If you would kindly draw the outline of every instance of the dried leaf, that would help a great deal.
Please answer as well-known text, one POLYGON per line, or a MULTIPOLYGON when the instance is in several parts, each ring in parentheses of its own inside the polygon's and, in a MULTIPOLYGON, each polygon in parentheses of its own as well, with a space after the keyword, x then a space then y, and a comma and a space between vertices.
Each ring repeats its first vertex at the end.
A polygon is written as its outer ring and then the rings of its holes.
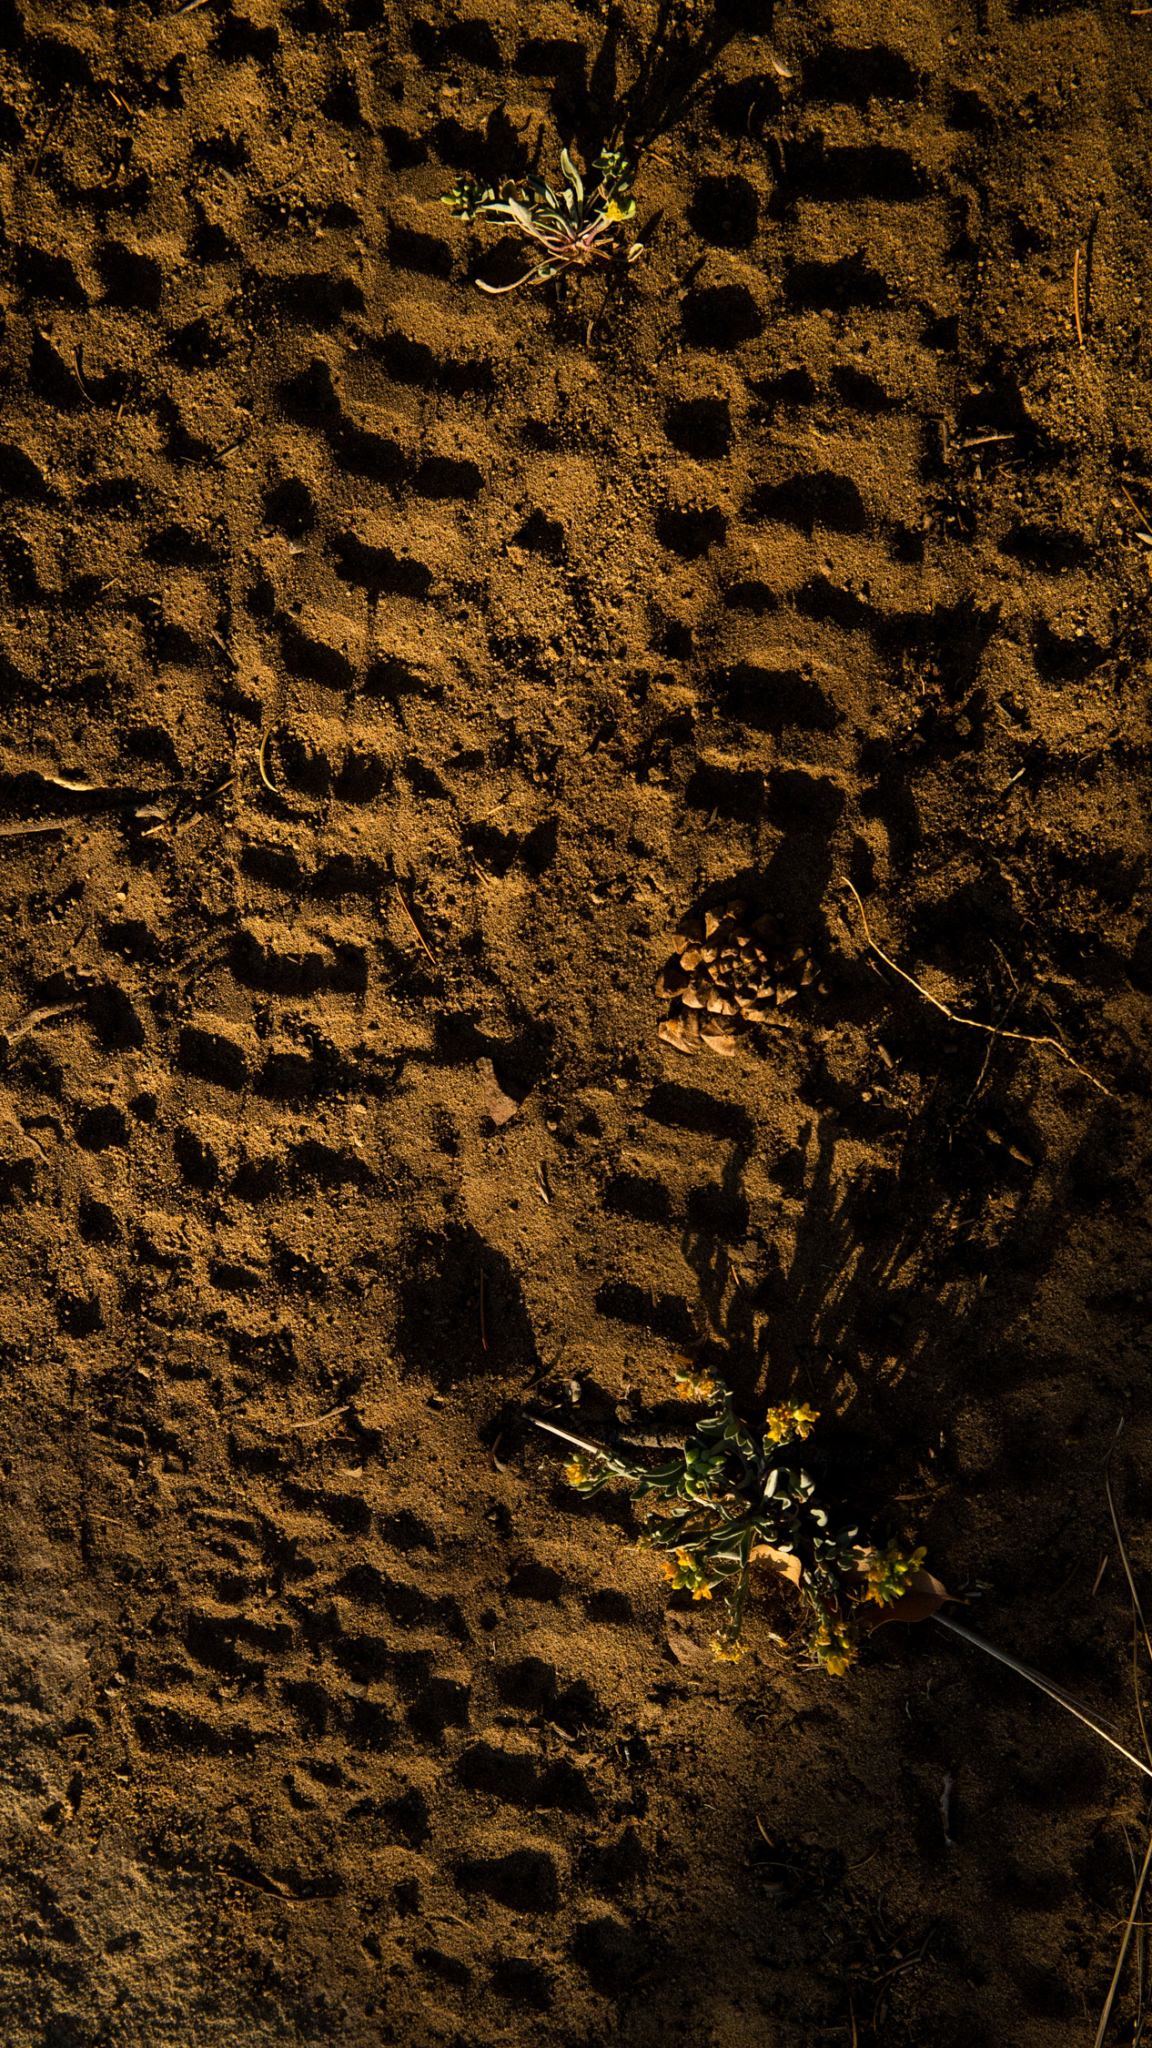
POLYGON ((67 1002, 43 1006, 26 1011, 11 1024, 0 1028, 0 1040, 10 1047, 45 1023, 66 1016, 78 1014, 84 1009, 84 1002, 73 1000, 67 1002))
POLYGON ((764 1561, 771 1563, 778 1572, 797 1587, 801 1584, 802 1568, 800 1559, 794 1554, 767 1544, 756 1544, 750 1554, 752 1562, 764 1561))
POLYGON ((682 1620, 673 1610, 665 1615, 665 1640, 669 1653, 678 1664, 685 1665, 702 1662, 710 1656, 710 1650, 690 1632, 691 1623, 696 1617, 686 1617, 682 1620))

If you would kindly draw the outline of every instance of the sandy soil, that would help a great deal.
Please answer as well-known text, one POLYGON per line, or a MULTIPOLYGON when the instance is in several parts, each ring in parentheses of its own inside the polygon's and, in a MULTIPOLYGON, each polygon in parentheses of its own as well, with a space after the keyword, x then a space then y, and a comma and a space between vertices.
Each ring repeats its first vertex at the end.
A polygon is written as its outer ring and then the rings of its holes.
POLYGON ((1149 615, 1152 26, 1114 0, 833 0, 818 10, 731 0, 695 104, 655 140, 638 179, 646 256, 618 287, 484 299, 507 253, 435 204, 461 170, 499 177, 595 147, 638 67, 652 12, 558 0, 461 17, 441 0, 212 0, 187 7, 0 0, 0 577, 0 1170, 4 1450, 2 2037, 15 2048, 246 2048, 283 2043, 670 2048, 1086 2048, 1108 1982, 1143 1824, 1139 1779, 1017 1682, 932 1627, 882 1632, 851 1679, 832 1684, 773 1647, 782 1610, 762 1606, 744 1666, 717 1667, 698 1616, 671 1610, 620 1500, 576 1498, 525 1406, 598 1434, 660 1432, 676 1348, 705 1334, 751 1413, 791 1393, 823 1411, 814 1464, 831 1496, 875 1530, 921 1541, 982 1629, 1132 1726, 1129 1613, 1101 1477, 1108 1447, 1137 1572, 1149 1556, 1149 615), (776 915, 822 970, 793 1027, 723 1062, 658 1045, 654 978, 684 912, 737 891, 776 915), (956 1029, 868 953, 848 877, 881 947, 947 1005, 1073 1054, 956 1029))

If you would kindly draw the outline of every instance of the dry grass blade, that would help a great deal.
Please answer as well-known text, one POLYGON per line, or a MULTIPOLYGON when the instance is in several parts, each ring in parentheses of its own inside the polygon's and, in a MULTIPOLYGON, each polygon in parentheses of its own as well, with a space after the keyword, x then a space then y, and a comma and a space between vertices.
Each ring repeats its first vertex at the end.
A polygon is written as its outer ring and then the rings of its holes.
POLYGON ((1149 1873, 1152 1868, 1152 1833, 1150 1833, 1143 1863, 1138 1875, 1115 1967, 1092 2047, 1103 2048, 1110 2020, 1149 1873))
POLYGON ((984 1652, 1022 1677, 1062 1707, 1148 1778, 1152 1778, 1152 1766, 1120 1743, 1097 1718, 1068 1694, 1008 1652, 1002 1650, 948 1617, 938 1614, 932 1617, 938 1624, 984 1652))

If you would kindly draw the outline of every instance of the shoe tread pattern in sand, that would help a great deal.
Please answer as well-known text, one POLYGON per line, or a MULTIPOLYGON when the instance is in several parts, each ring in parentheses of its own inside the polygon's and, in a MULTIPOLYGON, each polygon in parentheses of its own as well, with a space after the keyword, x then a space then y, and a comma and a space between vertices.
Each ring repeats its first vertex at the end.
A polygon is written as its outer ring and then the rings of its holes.
POLYGON ((1125 1904, 1124 1790, 1080 1743, 933 1645, 880 1648, 856 1690, 829 1691, 755 1635, 756 1664, 717 1673, 698 1617, 671 1614, 610 1498, 580 1507, 516 1419, 527 1396, 658 1429, 672 1360, 706 1315, 732 1345, 749 1394, 796 1378, 870 1507, 903 1493, 936 1558, 990 1583, 1029 1655, 1095 1696, 1118 1697, 1126 1623, 1113 1572, 1090 1602, 1097 1553, 1050 1474, 1097 1462, 1125 1405, 1135 1473, 1147 1438, 1138 1344, 1148 1313, 1136 1223, 1148 1149, 1128 1104, 1147 1083, 1145 572, 1125 503, 1152 465, 1137 294, 1150 252, 1137 206, 1140 25, 1078 8, 834 5, 820 22, 779 18, 791 87, 746 8, 696 111, 645 165, 641 203, 661 224, 617 308, 481 298, 469 275, 490 262, 434 202, 459 169, 510 175, 585 115, 602 37, 586 9, 479 14, 253 1, 107 17, 0 0, 5 406, 0 432, 0 822, 51 828, 3 844, 4 1026, 55 1009, 8 1041, 0 1097, 9 1458, 4 1675, 15 1855, 4 1879, 0 2009, 12 2043, 500 2043, 839 2041, 851 2008, 888 2041, 1078 2043, 1125 1904), (727 1072, 658 1049, 651 981, 690 903, 764 889, 830 964, 828 1011, 727 1072), (884 943, 963 1007, 1054 1022, 1118 1095, 1103 1106, 1037 1056, 984 1060, 870 975, 833 885, 846 870, 884 913, 884 943), (1070 331, 1071 254, 1100 206, 1086 350, 1070 331), (933 1929, 929 1961, 892 1970, 933 1929))

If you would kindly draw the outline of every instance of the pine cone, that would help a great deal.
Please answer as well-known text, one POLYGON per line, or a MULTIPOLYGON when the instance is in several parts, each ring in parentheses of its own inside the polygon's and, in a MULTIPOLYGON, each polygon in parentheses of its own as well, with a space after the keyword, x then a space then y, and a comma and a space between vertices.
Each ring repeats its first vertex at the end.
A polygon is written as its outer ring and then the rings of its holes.
POLYGON ((669 1002, 669 1013, 659 1026, 660 1040, 689 1055, 705 1050, 730 1058, 736 1051, 739 1040, 753 1026, 787 1024, 780 1012, 810 986, 819 987, 818 970, 806 948, 786 943, 776 920, 768 915, 746 922, 746 905, 739 900, 685 919, 678 929, 682 943, 658 976, 657 993, 669 1002))

